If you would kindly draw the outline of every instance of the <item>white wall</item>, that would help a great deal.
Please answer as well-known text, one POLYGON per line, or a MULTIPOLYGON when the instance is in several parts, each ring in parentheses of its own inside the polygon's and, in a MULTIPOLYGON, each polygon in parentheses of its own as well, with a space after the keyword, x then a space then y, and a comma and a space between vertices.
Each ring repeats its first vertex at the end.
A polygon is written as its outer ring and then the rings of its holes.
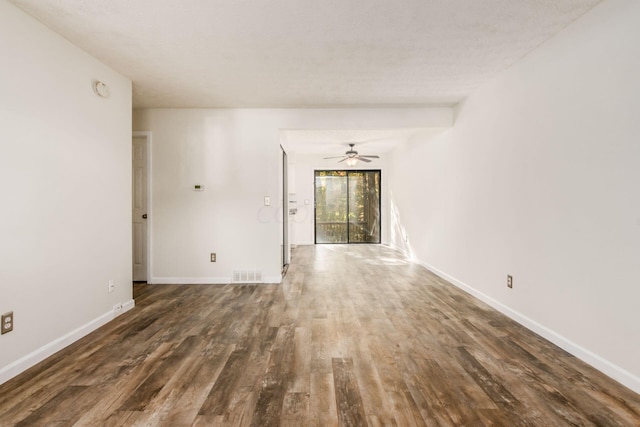
POLYGON ((389 167, 391 202, 398 219, 392 226, 392 244, 413 252, 415 258, 640 393, 640 119, 640 2, 633 0, 609 0, 601 4, 468 99, 459 107, 454 128, 440 135, 421 135, 395 151, 389 167), (506 288, 506 274, 514 275, 514 289, 506 288))
POLYGON ((0 313, 14 311, 15 323, 13 332, 0 336, 0 383, 113 317, 114 303, 131 301, 131 182, 131 82, 116 73, 6 2, 0 2, 0 175, 0 313), (111 89, 110 99, 102 99, 94 94, 91 83, 96 79, 106 82, 111 89), (115 280, 116 290, 110 294, 107 285, 110 279, 115 280))
MULTIPOLYGON (((280 282, 281 204, 278 199, 281 193, 279 162, 282 130, 299 129, 377 129, 451 126, 452 112, 451 108, 415 109, 155 109, 134 111, 134 130, 152 132, 152 246, 150 255, 153 270, 149 280, 153 283, 225 283, 230 281, 234 269, 262 270, 266 281, 280 282), (205 192, 192 192, 193 184, 205 185, 205 192), (272 198, 271 207, 263 206, 264 195, 272 198), (212 252, 217 252, 217 263, 211 263, 208 256, 212 252)), ((295 186, 297 191, 301 176, 295 175, 295 186)), ((285 146, 291 156, 295 154, 285 146)))

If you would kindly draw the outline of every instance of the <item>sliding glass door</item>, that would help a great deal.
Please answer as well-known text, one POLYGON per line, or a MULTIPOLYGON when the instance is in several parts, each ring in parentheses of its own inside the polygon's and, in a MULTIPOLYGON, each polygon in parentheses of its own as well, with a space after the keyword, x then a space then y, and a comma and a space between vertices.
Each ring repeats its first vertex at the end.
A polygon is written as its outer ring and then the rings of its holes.
POLYGON ((315 171, 315 243, 380 243, 380 171, 357 170, 355 171, 332 170, 328 171, 315 171))

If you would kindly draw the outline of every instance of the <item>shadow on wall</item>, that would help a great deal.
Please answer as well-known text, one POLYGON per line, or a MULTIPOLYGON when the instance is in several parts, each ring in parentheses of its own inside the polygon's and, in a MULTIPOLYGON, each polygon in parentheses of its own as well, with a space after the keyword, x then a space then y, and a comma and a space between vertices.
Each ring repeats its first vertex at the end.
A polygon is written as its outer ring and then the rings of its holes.
POLYGON ((405 228, 402 224, 400 212, 394 200, 393 193, 390 193, 390 205, 391 209, 390 228, 390 242, 391 246, 401 251, 405 256, 411 260, 415 260, 415 253, 410 244, 408 235, 405 228))

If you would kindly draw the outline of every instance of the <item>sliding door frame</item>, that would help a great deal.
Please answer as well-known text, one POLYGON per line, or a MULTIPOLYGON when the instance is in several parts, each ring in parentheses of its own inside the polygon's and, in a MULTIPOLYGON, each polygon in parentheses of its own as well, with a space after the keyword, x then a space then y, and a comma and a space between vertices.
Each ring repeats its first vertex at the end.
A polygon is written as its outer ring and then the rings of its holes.
POLYGON ((314 172, 314 228, 314 244, 381 244, 382 234, 382 169, 355 169, 351 170, 345 169, 315 169, 314 172), (346 224, 347 242, 317 242, 317 205, 318 201, 316 199, 316 178, 317 172, 345 172, 347 190, 346 199, 347 215, 346 224), (349 207, 349 193, 350 189, 349 178, 349 173, 367 173, 374 172, 378 174, 378 217, 377 221, 378 233, 378 242, 351 242, 349 234, 350 234, 349 207))

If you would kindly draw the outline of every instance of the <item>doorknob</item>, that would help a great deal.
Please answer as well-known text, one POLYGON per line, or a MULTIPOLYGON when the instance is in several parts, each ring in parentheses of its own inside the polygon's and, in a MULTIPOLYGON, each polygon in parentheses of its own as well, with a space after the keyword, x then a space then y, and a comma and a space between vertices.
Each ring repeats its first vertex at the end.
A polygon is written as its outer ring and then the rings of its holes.
POLYGON ((143 220, 144 219, 147 219, 147 214, 146 213, 142 215, 143 220))

